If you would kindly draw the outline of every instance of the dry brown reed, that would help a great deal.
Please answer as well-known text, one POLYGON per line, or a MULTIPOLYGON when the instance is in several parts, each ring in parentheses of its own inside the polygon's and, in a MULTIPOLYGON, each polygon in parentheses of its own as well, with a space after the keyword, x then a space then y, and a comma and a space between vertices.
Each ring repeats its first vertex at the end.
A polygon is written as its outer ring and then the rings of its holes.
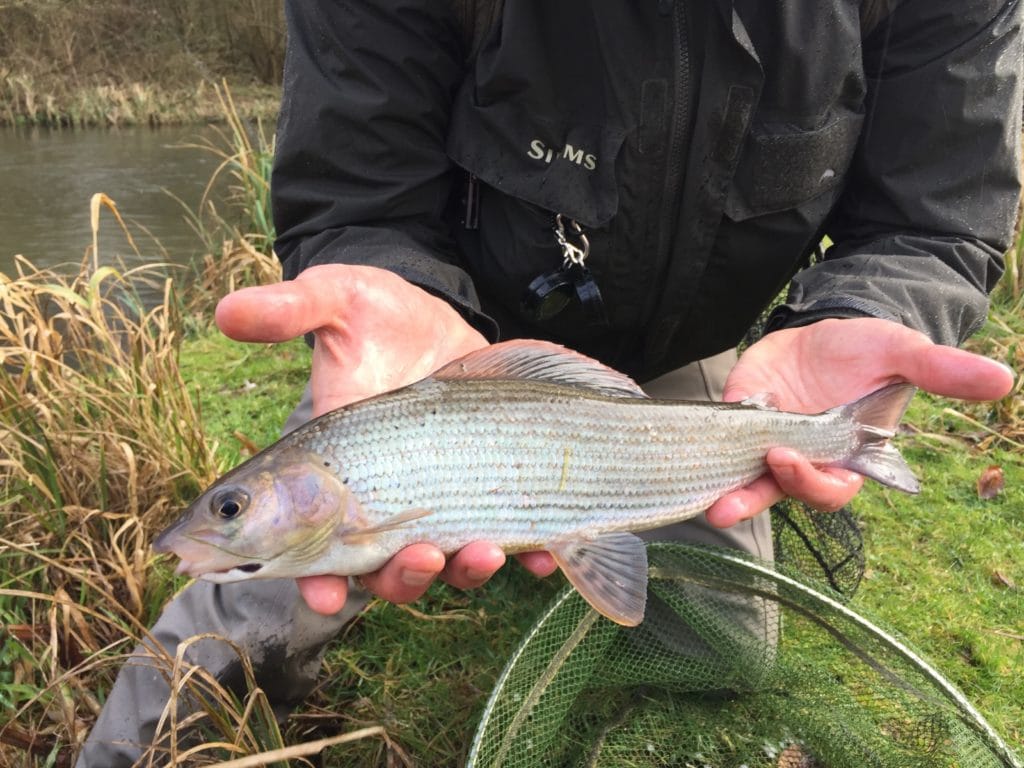
POLYGON ((197 210, 193 211, 185 206, 191 226, 205 244, 207 253, 197 265, 197 275, 188 292, 188 312, 207 317, 219 298, 240 287, 277 282, 282 279, 281 266, 272 249, 275 232, 270 210, 270 177, 274 148, 274 136, 268 134, 260 120, 250 125, 242 118, 227 83, 222 83, 216 89, 224 125, 214 127, 213 134, 201 143, 184 146, 207 152, 216 158, 218 163, 207 184, 197 210), (216 197, 224 197, 224 211, 217 207, 216 197))
POLYGON ((209 253, 205 254, 197 268, 197 274, 189 290, 186 302, 187 310, 191 315, 209 317, 216 302, 221 297, 241 287, 279 282, 282 278, 280 262, 273 256, 259 251, 246 239, 222 241, 221 254, 217 257, 209 253))
MULTIPOLYGON (((160 264, 120 271, 102 264, 95 237, 103 210, 111 212, 132 246, 132 240, 113 200, 98 194, 91 201, 93 241, 77 274, 67 278, 17 257, 14 274, 0 274, 0 765, 69 767, 101 709, 100 700, 133 648, 148 638, 147 627, 179 583, 152 556, 148 545, 153 530, 222 471, 177 364, 184 321, 173 281, 160 264), (136 289, 144 283, 157 298, 144 306, 136 289)), ((248 691, 241 697, 183 659, 188 647, 207 636, 199 636, 166 653, 151 651, 149 662, 162 671, 172 691, 155 742, 140 763, 203 766, 260 755, 270 764, 311 765, 304 757, 355 739, 390 739, 381 727, 286 748, 267 699, 256 683, 246 654, 238 652, 248 691), (193 705, 178 707, 186 696, 193 705)), ((225 247, 221 262, 208 261, 201 292, 221 293, 243 283, 277 278, 276 265, 245 241, 225 247)))
MULTIPOLYGON (((219 163, 208 182, 201 200, 197 224, 208 225, 203 216, 222 230, 247 240, 264 254, 271 254, 275 231, 271 214, 270 191, 271 171, 275 148, 275 136, 268 133, 262 121, 258 119, 251 125, 242 118, 228 84, 223 82, 215 89, 225 127, 214 126, 214 137, 207 137, 203 143, 191 146, 208 152, 218 159, 219 163), (214 190, 220 186, 225 175, 227 182, 227 202, 236 220, 232 221, 219 214, 213 203, 214 190)), ((201 235, 206 226, 200 226, 201 235)))
POLYGON ((2 516, 0 612, 6 629, 0 647, 10 658, 13 672, 0 688, 8 721, 0 730, 0 763, 21 745, 21 761, 61 754, 65 762, 97 711, 95 674, 110 651, 139 636, 150 611, 146 601, 149 566, 148 533, 167 519, 175 505, 218 474, 219 468, 176 365, 181 325, 171 281, 154 266, 121 272, 84 263, 78 275, 68 279, 19 258, 14 275, 0 275, 0 512, 2 516), (135 290, 142 280, 162 282, 162 299, 153 308, 140 305, 135 290))
MULTIPOLYGON (((120 271, 101 265, 94 245, 76 275, 67 278, 18 258, 13 275, 0 274, 0 622, 0 734, 0 765, 67 764, 100 708, 93 692, 107 685, 120 654, 143 634, 160 591, 150 589, 149 532, 166 521, 174 508, 221 470, 177 366, 182 322, 171 280, 159 265, 120 271), (136 291, 144 282, 160 288, 155 306, 143 306, 136 291)), ((104 206, 120 220, 112 200, 96 195, 92 205, 94 235, 104 206)))
POLYGON ((20 498, 15 506, 36 519, 50 519, 49 529, 62 534, 67 530, 66 509, 114 511, 134 516, 149 525, 161 522, 171 502, 216 476, 213 447, 208 443, 176 363, 182 330, 171 279, 156 277, 159 269, 145 266, 121 273, 109 267, 85 270, 69 280, 20 260, 15 277, 0 277, 0 405, 4 435, 0 452, 4 489, 20 498), (135 290, 142 279, 162 281, 162 301, 152 309, 140 306, 135 290))

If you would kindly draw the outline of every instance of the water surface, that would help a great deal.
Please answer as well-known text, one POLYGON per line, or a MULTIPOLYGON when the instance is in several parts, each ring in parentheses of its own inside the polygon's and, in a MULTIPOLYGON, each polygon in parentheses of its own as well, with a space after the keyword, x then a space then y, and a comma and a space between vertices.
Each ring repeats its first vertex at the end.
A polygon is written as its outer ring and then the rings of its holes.
POLYGON ((203 136, 213 136, 212 129, 199 126, 179 128, 133 128, 76 130, 0 129, 0 272, 11 275, 15 254, 23 254, 38 266, 70 268, 79 264, 91 242, 89 204, 93 193, 103 192, 115 201, 141 252, 141 258, 133 252, 112 215, 105 208, 100 217, 99 262, 105 264, 169 261, 185 265, 202 251, 201 242, 187 222, 184 209, 168 191, 194 209, 219 161, 214 154, 180 145, 198 143, 203 136))

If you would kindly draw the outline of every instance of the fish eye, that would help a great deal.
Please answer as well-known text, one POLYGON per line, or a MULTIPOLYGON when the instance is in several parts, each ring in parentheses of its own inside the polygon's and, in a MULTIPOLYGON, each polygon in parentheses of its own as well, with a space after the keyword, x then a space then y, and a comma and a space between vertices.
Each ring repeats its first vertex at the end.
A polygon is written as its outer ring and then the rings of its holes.
POLYGON ((245 509, 249 501, 249 495, 238 488, 224 490, 217 493, 212 497, 210 505, 212 513, 223 519, 228 520, 235 518, 245 509))

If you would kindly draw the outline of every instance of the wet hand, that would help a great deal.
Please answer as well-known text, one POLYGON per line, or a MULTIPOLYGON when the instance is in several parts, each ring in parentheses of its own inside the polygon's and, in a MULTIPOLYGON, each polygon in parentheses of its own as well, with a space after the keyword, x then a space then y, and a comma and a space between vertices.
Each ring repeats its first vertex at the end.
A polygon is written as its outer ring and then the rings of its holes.
MULTIPOLYGON (((857 399, 887 384, 903 380, 934 394, 966 400, 990 400, 1004 397, 1013 386, 1013 373, 1001 363, 958 349, 934 344, 925 335, 889 321, 866 318, 821 321, 808 326, 772 332, 746 350, 728 378, 723 399, 736 402, 761 393, 772 393, 776 406, 785 411, 817 413, 857 399)), ((863 484, 862 476, 841 468, 816 468, 791 449, 775 448, 767 454, 768 473, 744 488, 720 499, 706 513, 710 524, 725 528, 759 513, 789 495, 818 509, 835 510, 852 500, 863 484)))
MULTIPOLYGON (((216 324, 232 339, 251 342, 281 342, 312 332, 315 337, 311 375, 315 416, 359 400, 415 382, 455 359, 484 346, 488 343, 450 305, 388 271, 369 267, 345 265, 321 265, 305 270, 293 281, 239 290, 225 297, 217 307, 216 324)), ((417 599, 437 576, 462 589, 481 585, 503 564, 505 556, 495 545, 482 542, 468 546, 447 561, 441 551, 427 544, 410 545, 379 571, 362 579, 371 591, 392 602, 405 602, 417 599)), ((297 579, 302 596, 313 610, 327 615, 340 611, 347 598, 348 579, 335 576, 319 576, 297 579)), ((532 572, 545 575, 555 568, 547 553, 531 553, 520 558, 532 572)))
POLYGON ((295 280, 239 290, 223 298, 216 309, 216 323, 227 336, 243 342, 282 342, 312 332, 315 338, 311 374, 314 416, 351 403, 420 380, 448 362, 487 345, 485 338, 469 325, 451 305, 388 271, 372 267, 345 265, 319 265, 303 271, 295 280))

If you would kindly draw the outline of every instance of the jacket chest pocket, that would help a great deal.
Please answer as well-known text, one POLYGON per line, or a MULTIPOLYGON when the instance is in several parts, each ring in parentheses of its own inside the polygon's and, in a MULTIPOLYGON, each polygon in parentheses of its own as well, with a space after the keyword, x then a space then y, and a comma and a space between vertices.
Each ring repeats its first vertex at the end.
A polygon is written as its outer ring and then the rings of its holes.
POLYGON ((855 153, 864 118, 862 114, 845 113, 830 116, 823 126, 812 130, 797 131, 789 127, 755 126, 748 137, 726 200, 725 213, 733 222, 796 208, 813 201, 826 204, 812 206, 824 214, 831 206, 839 192, 855 153))
MULTIPOLYGON (((463 92, 454 105, 447 145, 448 157, 476 179, 479 194, 476 216, 477 232, 471 233, 474 246, 463 252, 478 287, 516 316, 528 285, 539 275, 561 267, 563 255, 554 233, 556 213, 579 223, 587 233, 604 229, 618 212, 619 202, 616 175, 616 165, 627 131, 583 118, 539 115, 514 101, 475 102, 463 92)), ((606 256, 599 247, 592 250, 586 264, 599 272, 606 256)))
POLYGON ((625 137, 625 130, 595 122, 575 121, 566 117, 547 117, 535 114, 514 102, 497 102, 485 106, 473 104, 470 99, 459 98, 454 106, 447 144, 447 153, 455 163, 497 191, 542 209, 562 214, 588 227, 600 227, 612 219, 619 205, 615 177, 615 163, 625 137))

